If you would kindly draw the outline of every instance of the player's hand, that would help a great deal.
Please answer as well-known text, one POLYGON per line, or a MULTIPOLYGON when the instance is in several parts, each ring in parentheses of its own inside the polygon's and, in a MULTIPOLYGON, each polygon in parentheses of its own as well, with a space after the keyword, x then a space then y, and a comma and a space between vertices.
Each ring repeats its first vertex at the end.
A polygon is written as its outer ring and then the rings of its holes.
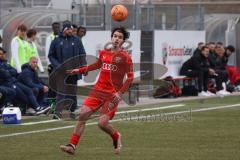
POLYGON ((78 74, 79 73, 79 69, 73 69, 71 70, 67 70, 66 73, 69 74, 78 74))
POLYGON ((212 75, 216 74, 214 70, 210 68, 209 70, 209 74, 212 75))
POLYGON ((88 74, 88 72, 86 72, 85 71, 84 76, 87 76, 88 74))
POLYGON ((46 86, 43 87, 44 93, 47 93, 49 90, 50 89, 46 86))
POLYGON ((119 92, 117 92, 114 94, 113 101, 111 101, 115 104, 118 104, 122 99, 122 94, 119 92))

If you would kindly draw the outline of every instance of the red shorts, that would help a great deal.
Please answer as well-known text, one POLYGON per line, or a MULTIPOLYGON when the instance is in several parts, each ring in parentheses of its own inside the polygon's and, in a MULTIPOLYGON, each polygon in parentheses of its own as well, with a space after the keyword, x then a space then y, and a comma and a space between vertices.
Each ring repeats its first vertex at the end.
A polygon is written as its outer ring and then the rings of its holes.
POLYGON ((89 95, 83 102, 83 105, 89 107, 92 111, 97 112, 95 111, 99 110, 101 114, 108 115, 110 119, 110 120, 114 118, 115 113, 117 110, 118 103, 112 103, 113 97, 114 97, 112 93, 103 92, 95 90, 93 90, 89 95))

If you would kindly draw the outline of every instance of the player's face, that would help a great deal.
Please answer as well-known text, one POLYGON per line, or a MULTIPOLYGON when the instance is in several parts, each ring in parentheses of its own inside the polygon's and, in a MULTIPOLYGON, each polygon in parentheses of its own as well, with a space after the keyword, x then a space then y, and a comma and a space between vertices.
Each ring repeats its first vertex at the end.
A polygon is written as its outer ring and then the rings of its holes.
POLYGON ((200 44, 198 48, 201 50, 204 45, 205 44, 200 44))
POLYGON ((64 34, 67 36, 71 36, 72 34, 72 29, 70 28, 66 30, 65 29, 64 34))
POLYGON ((34 58, 30 60, 30 65, 32 69, 37 70, 38 62, 38 60, 34 58))
POLYGON ((5 55, 1 49, 0 51, 0 60, 6 60, 6 53, 5 55))
POLYGON ((124 42, 123 37, 124 37, 123 33, 116 31, 113 33, 112 39, 112 43, 115 48, 117 48, 121 47, 124 42))
POLYGON ((56 24, 55 23, 52 27, 52 29, 55 35, 56 34, 60 32, 60 25, 56 24))
POLYGON ((213 51, 215 50, 215 44, 210 44, 209 47, 210 50, 213 51))
POLYGON ((22 39, 24 39, 26 35, 26 31, 23 31, 19 30, 18 32, 18 36, 22 39))
POLYGON ((234 52, 231 52, 231 51, 227 49, 226 51, 226 55, 229 56, 234 52))
POLYGON ((77 34, 77 28, 73 28, 72 31, 72 35, 76 36, 77 34))
POLYGON ((35 41, 36 39, 36 35, 33 35, 32 40, 35 41))
POLYGON ((223 57, 224 55, 224 48, 217 48, 215 51, 218 56, 223 57))
POLYGON ((80 28, 78 34, 78 36, 82 37, 85 36, 86 32, 86 30, 82 28, 80 28))
POLYGON ((209 55, 209 50, 210 49, 206 48, 202 51, 202 53, 204 57, 208 57, 209 55))

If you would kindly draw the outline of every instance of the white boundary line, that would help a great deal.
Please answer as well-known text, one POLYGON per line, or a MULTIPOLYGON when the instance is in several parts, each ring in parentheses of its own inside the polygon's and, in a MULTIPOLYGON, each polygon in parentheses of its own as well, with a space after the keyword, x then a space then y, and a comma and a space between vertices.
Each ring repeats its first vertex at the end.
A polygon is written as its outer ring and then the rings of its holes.
MULTIPOLYGON (((146 111, 159 110, 173 108, 182 107, 186 105, 184 104, 179 104, 177 105, 172 105, 160 107, 150 108, 146 109, 130 110, 118 112, 116 112, 116 115, 124 113, 124 114, 131 113, 142 112, 146 111)), ((61 120, 44 120, 46 121, 31 122, 30 122, 19 124, 24 126, 31 125, 39 124, 50 123, 59 121, 61 120)))
POLYGON ((148 111, 159 110, 173 108, 182 107, 186 105, 184 104, 179 104, 177 105, 172 105, 161 107, 149 108, 145 109, 131 110, 126 111, 116 112, 116 116, 118 114, 122 114, 125 113, 123 114, 132 113, 141 112, 148 111))
POLYGON ((60 120, 55 119, 53 120, 49 120, 34 122, 30 122, 19 124, 25 126, 29 125, 40 124, 49 123, 58 121, 60 120))
MULTIPOLYGON (((48 132, 53 131, 66 129, 70 128, 74 128, 76 126, 74 125, 69 125, 71 126, 67 126, 54 128, 45 129, 33 131, 24 132, 12 133, 13 134, 0 135, 0 138, 9 137, 17 136, 22 135, 32 134, 37 133, 48 132)), ((191 112, 197 112, 213 110, 222 109, 226 108, 239 107, 240 105, 240 104, 233 104, 235 105, 220 106, 216 107, 212 107, 199 109, 191 110, 191 112)), ((189 112, 188 110, 186 111, 182 111, 166 113, 164 114, 177 114, 189 112)), ((124 121, 124 119, 115 119, 117 120, 113 120, 110 122, 115 122, 124 121)), ((92 125, 96 125, 97 123, 98 122, 94 122, 90 123, 85 124, 88 126, 92 125)), ((137 118, 132 117, 132 119, 133 119, 142 118, 140 117, 135 117, 137 118)), ((142 117, 144 117, 143 115, 142 117)))

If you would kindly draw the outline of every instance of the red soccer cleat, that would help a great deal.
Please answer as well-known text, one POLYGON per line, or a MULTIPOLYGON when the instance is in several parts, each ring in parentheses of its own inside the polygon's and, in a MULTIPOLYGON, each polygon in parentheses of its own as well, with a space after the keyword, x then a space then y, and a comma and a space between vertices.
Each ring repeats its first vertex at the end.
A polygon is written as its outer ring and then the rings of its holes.
POLYGON ((118 134, 119 136, 117 140, 113 140, 114 152, 116 154, 120 154, 122 147, 121 139, 121 135, 118 131, 118 134))
POLYGON ((65 145, 61 145, 60 148, 62 151, 72 155, 75 153, 75 148, 72 144, 69 144, 65 145))

